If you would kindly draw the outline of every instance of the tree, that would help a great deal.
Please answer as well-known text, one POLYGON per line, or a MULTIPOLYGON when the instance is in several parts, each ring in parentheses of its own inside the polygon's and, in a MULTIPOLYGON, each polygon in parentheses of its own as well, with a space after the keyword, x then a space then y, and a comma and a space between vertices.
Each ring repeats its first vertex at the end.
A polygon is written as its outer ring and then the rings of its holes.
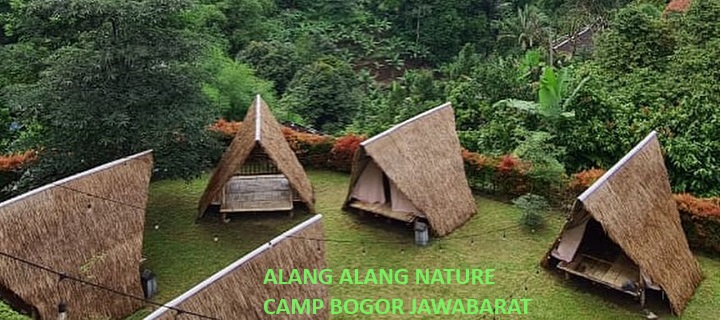
POLYGON ((719 182, 719 112, 719 70, 718 1, 695 0, 686 14, 661 19, 656 9, 642 5, 635 5, 622 9, 611 23, 611 29, 598 40, 594 59, 579 66, 577 73, 592 76, 571 106, 576 116, 562 125, 555 139, 567 149, 567 168, 609 167, 652 130, 658 131, 672 186, 675 192, 691 192, 698 195, 717 195, 719 182))
POLYGON ((538 97, 538 102, 511 99, 501 100, 496 105, 502 104, 511 106, 517 109, 539 115, 551 122, 555 122, 562 118, 569 118, 574 116, 574 112, 570 111, 570 105, 576 97, 579 91, 588 79, 587 77, 583 79, 570 91, 571 77, 568 69, 562 69, 557 75, 552 67, 545 67, 539 82, 538 97))
POLYGON ((294 113, 302 116, 312 126, 317 129, 333 133, 345 128, 351 121, 360 107, 361 94, 356 85, 358 80, 350 66, 346 63, 333 59, 322 59, 304 67, 297 72, 289 85, 288 91, 281 101, 281 105, 294 113))
POLYGON ((254 74, 253 70, 246 65, 233 60, 226 56, 224 52, 216 48, 211 51, 210 58, 205 63, 208 70, 212 75, 212 79, 203 85, 203 90, 209 98, 222 117, 228 120, 242 120, 246 113, 248 107, 255 97, 256 94, 260 94, 266 102, 273 106, 275 100, 275 96, 272 83, 258 78, 254 74))
POLYGON ((268 31, 272 29, 268 18, 272 12, 275 12, 275 2, 271 0, 221 0, 216 2, 216 5, 225 16, 225 23, 221 28, 223 33, 228 40, 230 45, 229 51, 231 55, 235 55, 247 45, 251 40, 264 38, 268 31))
POLYGON ((496 28, 499 30, 499 40, 510 39, 514 40, 523 51, 531 49, 540 46, 545 46, 549 41, 552 31, 548 17, 538 8, 532 5, 527 4, 522 7, 518 7, 514 15, 508 15, 501 20, 495 21, 496 28))
POLYGON ((255 69, 258 76, 273 81, 276 93, 280 95, 286 90, 288 84, 292 79, 296 72, 302 65, 301 61, 292 43, 287 43, 278 41, 258 42, 253 40, 244 50, 240 52, 236 58, 237 60, 248 63, 255 69))
POLYGON ((26 173, 20 185, 30 187, 146 149, 155 149, 156 176, 172 176, 191 177, 208 165, 208 139, 205 127, 213 114, 200 86, 203 74, 197 67, 205 46, 199 36, 185 29, 179 14, 192 6, 191 0, 158 1, 84 0, 54 1, 30 0, 22 9, 15 12, 19 22, 17 31, 25 41, 43 46, 51 52, 36 83, 17 88, 7 99, 10 106, 42 125, 44 150, 39 164, 26 173))
POLYGON ((634 68, 657 68, 663 66, 666 58, 673 54, 675 47, 675 39, 669 25, 659 19, 661 13, 654 7, 647 4, 626 7, 618 12, 611 23, 611 27, 609 31, 601 34, 595 53, 595 59, 609 70, 614 70, 620 74, 625 73, 634 68))

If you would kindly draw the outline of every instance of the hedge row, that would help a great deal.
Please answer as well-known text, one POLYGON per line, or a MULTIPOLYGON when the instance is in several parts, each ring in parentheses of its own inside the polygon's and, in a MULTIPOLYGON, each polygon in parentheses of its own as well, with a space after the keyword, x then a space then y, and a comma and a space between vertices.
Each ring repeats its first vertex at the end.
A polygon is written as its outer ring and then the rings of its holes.
POLYGON ((692 248, 719 254, 719 198, 696 198, 689 194, 677 194, 673 197, 677 204, 679 211, 682 225, 687 237, 689 244, 692 248))
MULTIPOLYGON (((557 185, 549 185, 548 181, 540 179, 532 174, 533 164, 510 155, 496 156, 489 156, 463 150, 462 155, 469 183, 474 190, 508 199, 514 198, 529 192, 545 196, 556 205, 569 204, 606 172, 601 169, 593 169, 582 171, 560 179, 557 185)), ((350 172, 354 154, 365 137, 351 134, 337 138, 298 132, 284 127, 283 133, 304 166, 350 172)), ((674 195, 680 214, 682 224, 691 248, 719 253, 719 198, 700 199, 688 194, 678 194, 674 195)), ((231 138, 239 128, 239 122, 227 122, 221 120, 210 128, 213 130, 225 134, 227 139, 231 138)))
MULTIPOLYGON (((691 248, 719 254, 719 215, 720 209, 719 198, 697 198, 689 194, 685 193, 683 194, 674 194, 673 197, 676 203, 680 216, 681 222, 689 244, 691 248)), ((603 175, 605 171, 598 169, 594 169, 584 171, 574 174, 569 186, 569 194, 576 196, 582 192, 594 182, 603 175)))
MULTIPOLYGON (((462 155, 469 183, 474 190, 508 199, 514 198, 527 193, 543 195, 556 205, 569 204, 576 197, 603 175, 604 170, 598 169, 585 170, 562 178, 554 185, 531 174, 533 164, 510 155, 496 156, 488 156, 463 150, 462 155)), ((360 144, 366 137, 350 134, 337 138, 295 131, 284 127, 283 133, 291 148, 304 166, 321 169, 329 169, 344 172, 350 172, 354 155, 360 144)), ((719 198, 700 199, 688 194, 678 194, 674 196, 679 210, 683 227, 692 248, 719 253, 719 198)), ((22 168, 36 159, 36 152, 29 151, 0 157, 0 179, 15 179, 22 168)), ((219 121, 210 126, 210 130, 220 133, 225 141, 229 142, 240 127, 240 122, 219 121)))

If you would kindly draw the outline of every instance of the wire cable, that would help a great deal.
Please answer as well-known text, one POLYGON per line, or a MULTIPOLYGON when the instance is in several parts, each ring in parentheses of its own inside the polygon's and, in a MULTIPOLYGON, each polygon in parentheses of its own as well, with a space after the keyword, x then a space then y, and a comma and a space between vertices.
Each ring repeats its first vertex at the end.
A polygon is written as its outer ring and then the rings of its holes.
POLYGON ((59 281, 70 280, 96 288, 104 290, 111 293, 147 303, 158 307, 162 307, 168 309, 181 313, 191 315, 205 319, 221 320, 217 318, 189 311, 155 302, 136 296, 91 282, 82 279, 67 275, 66 273, 57 271, 48 267, 41 265, 25 259, 0 251, 0 255, 44 271, 59 276, 59 281))

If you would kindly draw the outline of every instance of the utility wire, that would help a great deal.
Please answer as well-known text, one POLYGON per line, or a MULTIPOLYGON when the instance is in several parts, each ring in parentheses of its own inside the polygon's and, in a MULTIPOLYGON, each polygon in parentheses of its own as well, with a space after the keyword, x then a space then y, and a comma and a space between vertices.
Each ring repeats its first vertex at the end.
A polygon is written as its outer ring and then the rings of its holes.
POLYGON ((63 185, 56 185, 59 187, 68 190, 80 193, 84 195, 103 200, 111 202, 136 209, 139 210, 145 211, 147 209, 140 206, 133 205, 128 203, 101 196, 99 195, 87 192, 70 187, 63 185))
POLYGON ((182 314, 188 314, 205 319, 218 320, 221 319, 189 311, 155 302, 136 296, 91 282, 82 279, 67 275, 66 273, 57 271, 53 269, 13 255, 0 251, 0 255, 44 271, 59 276, 59 281, 70 280, 86 285, 107 291, 108 292, 128 298, 144 302, 155 306, 169 309, 182 314))
MULTIPOLYGON (((220 319, 192 312, 158 303, 119 291, 77 278, 69 276, 65 274, 6 253, 0 252, 1 255, 60 276, 60 280, 69 279, 87 285, 101 289, 136 300, 142 301, 149 304, 175 311, 176 316, 186 314, 191 315, 205 319, 220 319)), ((361 245, 370 244, 408 244, 407 241, 354 240, 348 239, 318 238, 306 237, 290 235, 289 238, 336 243, 361 244, 361 245)), ((145 211, 146 208, 94 194, 63 185, 56 185, 61 188, 95 198, 140 210, 145 211)), ((503 232, 521 228, 516 224, 506 226, 496 230, 457 236, 451 238, 439 239, 436 241, 443 242, 459 239, 463 239, 479 237, 486 235, 490 232, 503 232)), ((527 282, 531 275, 528 275, 521 283, 522 287, 527 285, 527 282)), ((519 287, 510 294, 510 299, 521 289, 519 287)))

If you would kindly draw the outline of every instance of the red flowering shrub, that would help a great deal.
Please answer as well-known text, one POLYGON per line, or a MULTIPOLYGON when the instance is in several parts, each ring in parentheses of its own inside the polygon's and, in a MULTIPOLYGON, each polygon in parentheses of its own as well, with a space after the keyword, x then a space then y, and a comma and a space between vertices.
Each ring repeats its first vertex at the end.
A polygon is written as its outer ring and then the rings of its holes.
POLYGON ((497 186, 499 186, 498 190, 500 193, 514 197, 522 195, 528 192, 529 188, 532 184, 531 178, 528 176, 528 172, 530 165, 511 155, 503 155, 500 159, 496 167, 497 171, 494 178, 497 186))
POLYGON ((296 154, 302 164, 308 166, 319 168, 326 167, 330 153, 333 146, 333 141, 332 137, 312 134, 295 131, 286 127, 282 128, 283 133, 291 148, 296 154))
POLYGON ((18 170, 24 167, 36 159, 36 152, 33 150, 27 150, 29 151, 2 156, 0 156, 0 171, 11 171, 18 170))
POLYGON ((467 177, 472 188, 477 190, 494 189, 492 185, 494 176, 495 175, 499 160, 496 158, 485 156, 475 152, 471 152, 463 148, 461 152, 467 177))
POLYGON ((719 198, 696 198, 689 194, 677 194, 673 196, 678 208, 682 225, 688 241, 691 248, 717 253, 719 252, 719 198))
POLYGON ((351 172, 353 158, 361 143, 366 137, 352 134, 349 134, 336 139, 330 152, 331 153, 329 161, 329 166, 333 169, 345 172, 351 172))
POLYGON ((209 126, 209 130, 220 133, 226 137, 231 138, 237 133, 241 126, 242 122, 238 121, 227 121, 223 119, 219 119, 219 120, 209 126))
POLYGON ((572 175, 567 187, 567 193, 570 198, 574 198, 581 194, 604 174, 605 170, 592 168, 587 170, 581 171, 572 175))

